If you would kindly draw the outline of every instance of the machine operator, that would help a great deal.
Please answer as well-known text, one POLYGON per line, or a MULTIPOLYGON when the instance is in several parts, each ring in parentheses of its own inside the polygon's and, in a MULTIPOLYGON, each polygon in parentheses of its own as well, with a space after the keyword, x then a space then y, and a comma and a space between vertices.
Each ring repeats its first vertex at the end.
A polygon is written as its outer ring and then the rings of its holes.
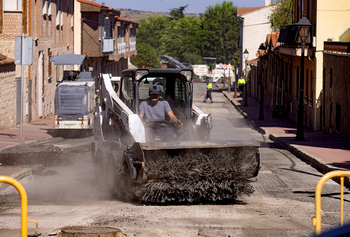
POLYGON ((183 123, 179 121, 173 112, 168 102, 164 99, 160 99, 161 91, 160 86, 155 84, 150 86, 149 90, 149 94, 150 98, 148 100, 141 102, 139 107, 140 113, 140 118, 144 125, 149 128, 153 139, 157 134, 161 139, 162 141, 166 142, 174 140, 174 133, 173 129, 163 122, 160 121, 151 125, 148 124, 147 121, 158 120, 165 120, 165 115, 167 114, 172 122, 178 127, 183 128, 183 123))

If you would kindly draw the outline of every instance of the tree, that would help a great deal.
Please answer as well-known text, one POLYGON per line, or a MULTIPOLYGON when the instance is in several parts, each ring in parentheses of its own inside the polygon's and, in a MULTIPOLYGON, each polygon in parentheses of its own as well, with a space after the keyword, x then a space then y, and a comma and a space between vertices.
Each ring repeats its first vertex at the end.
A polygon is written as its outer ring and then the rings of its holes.
POLYGON ((160 68, 160 61, 153 47, 150 45, 146 43, 137 43, 136 47, 137 51, 137 55, 130 58, 131 63, 135 65, 137 67, 145 66, 148 68, 160 68))
POLYGON ((217 62, 227 63, 225 60, 228 56, 230 45, 232 49, 232 54, 237 51, 239 35, 239 24, 236 19, 237 13, 237 7, 233 6, 232 2, 225 1, 221 4, 216 4, 215 7, 209 6, 204 14, 200 18, 184 16, 183 13, 188 5, 178 8, 172 9, 172 17, 152 16, 148 19, 142 19, 137 30, 137 43, 146 43, 153 47, 157 55, 168 55, 180 61, 195 64, 200 64, 204 63, 203 57, 217 57, 217 62))
POLYGON ((221 4, 218 3, 214 6, 209 6, 206 11, 202 16, 203 20, 203 28, 206 33, 203 39, 204 43, 204 47, 202 48, 202 52, 203 56, 216 57, 218 63, 225 63, 225 59, 228 58, 229 51, 228 49, 230 45, 232 49, 231 53, 238 51, 239 28, 239 24, 237 21, 237 7, 232 5, 234 3, 225 1, 221 4))
POLYGON ((159 56, 158 48, 159 49, 161 45, 161 40, 160 40, 165 33, 166 35, 166 30, 168 27, 170 20, 168 17, 160 16, 151 16, 147 19, 145 18, 141 20, 137 30, 137 42, 140 43, 146 43, 153 47, 156 51, 159 56))
POLYGON ((293 23, 294 11, 294 0, 281 0, 277 2, 277 6, 269 17, 270 24, 272 29, 276 31, 280 30, 282 25, 292 24, 293 23))
POLYGON ((202 56, 201 51, 204 33, 202 30, 202 20, 196 17, 186 17, 186 16, 177 20, 174 20, 169 23, 167 32, 163 36, 161 39, 161 46, 159 50, 160 54, 166 54, 175 58, 180 61, 189 63, 194 64, 202 63, 202 56))
POLYGON ((184 17, 185 16, 184 14, 184 10, 187 8, 188 4, 187 5, 177 8, 169 9, 171 10, 170 13, 171 17, 176 20, 177 20, 184 17))

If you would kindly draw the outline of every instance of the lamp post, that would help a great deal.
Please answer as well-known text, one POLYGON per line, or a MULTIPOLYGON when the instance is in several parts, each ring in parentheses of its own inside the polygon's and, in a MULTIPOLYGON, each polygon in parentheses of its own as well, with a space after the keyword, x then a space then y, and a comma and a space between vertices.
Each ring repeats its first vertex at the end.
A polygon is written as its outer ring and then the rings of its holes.
POLYGON ((247 95, 247 83, 248 79, 247 70, 247 64, 248 66, 247 62, 249 54, 248 50, 246 48, 244 52, 243 53, 243 54, 245 61, 245 83, 243 89, 244 87, 243 91, 244 97, 244 102, 243 106, 247 107, 248 106, 247 95))
POLYGON ((264 104, 264 88, 263 83, 264 85, 263 74, 263 70, 262 63, 263 65, 262 59, 261 57, 258 63, 258 77, 260 77, 260 93, 259 110, 259 115, 258 120, 264 120, 264 110, 263 108, 264 104))
POLYGON ((260 89, 259 114, 258 120, 264 120, 264 79, 263 66, 265 58, 267 55, 267 50, 265 46, 263 45, 262 44, 259 48, 259 50, 264 50, 264 54, 260 56, 259 57, 260 60, 258 62, 258 76, 260 80, 260 89))
POLYGON ((234 94, 234 98, 238 97, 237 96, 237 74, 236 69, 237 71, 236 66, 238 54, 236 51, 234 54, 234 63, 235 61, 234 65, 235 79, 234 94))
MULTIPOLYGON (((228 66, 229 70, 229 74, 228 87, 228 92, 232 91, 231 90, 230 86, 231 88, 231 80, 230 73, 230 69, 228 66)), ((231 61, 231 46, 228 47, 229 51, 228 60, 228 65, 230 65, 231 61)))
POLYGON ((304 131, 304 78, 304 58, 305 42, 306 40, 309 36, 310 32, 311 24, 304 14, 303 17, 295 24, 298 28, 298 36, 301 40, 302 45, 301 56, 301 67, 300 86, 299 101, 298 110, 298 114, 297 129, 296 136, 295 140, 300 141, 301 141, 305 140, 304 131))

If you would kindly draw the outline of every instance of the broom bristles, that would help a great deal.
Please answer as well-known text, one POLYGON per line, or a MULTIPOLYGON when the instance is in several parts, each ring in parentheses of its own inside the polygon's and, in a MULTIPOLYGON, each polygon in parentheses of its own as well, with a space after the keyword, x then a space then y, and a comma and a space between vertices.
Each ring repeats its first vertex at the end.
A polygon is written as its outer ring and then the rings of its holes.
POLYGON ((249 176, 243 173, 241 166, 242 155, 222 154, 208 154, 199 153, 195 154, 187 154, 183 156, 163 156, 148 160, 146 164, 146 172, 148 180, 146 184, 136 187, 135 195, 144 203, 205 203, 227 201, 234 202, 239 197, 243 195, 250 195, 254 192, 253 188, 250 184, 251 181, 249 176))

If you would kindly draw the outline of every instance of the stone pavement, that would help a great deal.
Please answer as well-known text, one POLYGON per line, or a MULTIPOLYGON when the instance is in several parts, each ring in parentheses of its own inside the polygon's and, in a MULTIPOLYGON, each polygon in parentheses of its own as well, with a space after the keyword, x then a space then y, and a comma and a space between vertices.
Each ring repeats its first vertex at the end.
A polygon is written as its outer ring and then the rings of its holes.
POLYGON ((272 118, 272 110, 265 106, 263 107, 264 120, 259 120, 259 115, 260 103, 255 99, 248 96, 248 107, 243 106, 243 99, 237 92, 237 97, 234 99, 234 92, 228 92, 228 88, 223 86, 223 84, 217 84, 217 86, 243 116, 252 123, 254 127, 262 133, 268 135, 270 139, 281 145, 303 160, 311 164, 319 170, 325 173, 334 170, 350 170, 350 141, 335 135, 331 135, 323 134, 318 131, 314 131, 306 127, 304 129, 305 137, 305 141, 295 141, 297 124, 294 122, 285 118, 272 118))

